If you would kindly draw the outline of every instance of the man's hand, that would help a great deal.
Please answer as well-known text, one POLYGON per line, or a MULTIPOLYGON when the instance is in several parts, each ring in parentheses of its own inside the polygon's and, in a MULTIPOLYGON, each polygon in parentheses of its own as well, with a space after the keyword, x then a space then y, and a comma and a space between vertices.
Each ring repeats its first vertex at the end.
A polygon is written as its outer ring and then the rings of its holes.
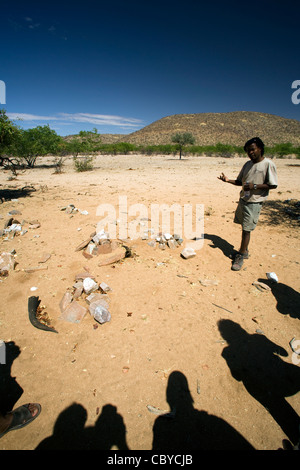
POLYGON ((219 179, 222 181, 227 182, 229 181, 228 177, 225 176, 223 172, 218 178, 219 179))
POLYGON ((254 189, 254 184, 252 183, 247 183, 245 184, 244 185, 244 191, 249 191, 254 189))

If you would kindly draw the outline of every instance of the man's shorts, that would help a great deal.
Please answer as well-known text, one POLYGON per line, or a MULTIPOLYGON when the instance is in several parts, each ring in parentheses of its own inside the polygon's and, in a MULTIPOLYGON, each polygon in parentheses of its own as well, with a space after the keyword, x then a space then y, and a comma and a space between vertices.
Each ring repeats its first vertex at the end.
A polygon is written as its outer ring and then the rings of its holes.
POLYGON ((262 203, 247 203, 241 199, 240 199, 235 213, 234 222, 235 223, 242 225, 242 229, 245 231, 253 231, 257 224, 259 217, 262 205, 262 203))

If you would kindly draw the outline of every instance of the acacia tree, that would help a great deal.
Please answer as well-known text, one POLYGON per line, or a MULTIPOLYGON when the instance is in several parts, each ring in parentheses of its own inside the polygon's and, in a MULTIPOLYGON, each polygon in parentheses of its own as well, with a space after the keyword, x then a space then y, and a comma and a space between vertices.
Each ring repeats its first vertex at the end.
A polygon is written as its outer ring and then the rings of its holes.
POLYGON ((177 144, 177 148, 180 152, 180 160, 182 155, 182 150, 185 145, 192 145, 195 143, 195 139, 192 134, 188 133, 187 133, 179 134, 181 133, 176 133, 172 138, 172 142, 173 142, 177 144))
POLYGON ((54 130, 50 129, 49 124, 44 126, 38 126, 34 128, 20 131, 19 135, 14 144, 14 152, 26 162, 28 168, 33 168, 38 156, 44 156, 50 154, 56 155, 59 150, 59 146, 62 142, 62 138, 56 134, 54 130))
POLYGON ((0 165, 11 170, 16 175, 16 169, 18 165, 18 159, 14 158, 12 150, 13 145, 20 133, 20 129, 10 121, 4 109, 0 109, 0 165))

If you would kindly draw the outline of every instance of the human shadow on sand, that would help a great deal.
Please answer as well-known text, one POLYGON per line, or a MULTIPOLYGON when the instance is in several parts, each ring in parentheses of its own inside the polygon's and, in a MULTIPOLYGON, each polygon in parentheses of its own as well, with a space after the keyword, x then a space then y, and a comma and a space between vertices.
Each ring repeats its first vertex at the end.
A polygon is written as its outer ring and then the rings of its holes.
POLYGON ((85 427, 87 416, 87 410, 80 404, 74 403, 61 412, 55 423, 52 435, 46 438, 37 446, 36 450, 110 450, 114 445, 120 450, 129 450, 126 440, 126 428, 124 424, 122 416, 117 412, 117 408, 109 403, 102 407, 102 411, 94 426, 85 427))
POLYGON ((16 378, 11 376, 11 370, 13 362, 20 354, 20 348, 12 341, 5 343, 5 359, 4 364, 0 364, 0 411, 3 415, 12 410, 15 404, 23 394, 23 390, 21 386, 17 383, 16 378))
POLYGON ((204 235, 204 239, 207 239, 212 241, 213 245, 209 245, 210 247, 215 249, 216 248, 220 249, 226 257, 231 258, 234 252, 234 246, 219 236, 205 233, 204 235))
POLYGON ((0 189, 0 202, 2 201, 3 202, 7 200, 16 199, 22 198, 30 196, 31 196, 32 191, 33 192, 37 190, 31 186, 25 186, 25 187, 17 189, 18 188, 12 189, 13 188, 0 189))
POLYGON ((234 379, 243 383, 244 386, 250 395, 256 399, 266 409, 288 437, 293 444, 297 444, 299 437, 299 428, 300 420, 298 415, 287 401, 285 397, 291 397, 300 391, 300 368, 293 364, 282 360, 278 355, 286 357, 289 355, 285 349, 269 340, 264 334, 248 334, 239 324, 227 319, 218 321, 219 332, 229 345, 223 349, 222 356, 226 361, 234 379))
POLYGON ((292 318, 300 319, 300 293, 295 290, 289 286, 283 283, 278 282, 278 283, 269 280, 263 279, 259 279, 257 280, 268 285, 271 289, 272 293, 276 299, 277 303, 276 307, 279 312, 284 315, 288 315, 292 318))
POLYGON ((193 407, 194 402, 189 389, 187 380, 184 374, 179 371, 175 371, 170 374, 167 387, 166 398, 171 410, 168 414, 160 416, 156 419, 153 428, 153 450, 183 451, 188 450, 254 450, 250 443, 237 431, 230 425, 226 421, 203 410, 199 411, 193 407))

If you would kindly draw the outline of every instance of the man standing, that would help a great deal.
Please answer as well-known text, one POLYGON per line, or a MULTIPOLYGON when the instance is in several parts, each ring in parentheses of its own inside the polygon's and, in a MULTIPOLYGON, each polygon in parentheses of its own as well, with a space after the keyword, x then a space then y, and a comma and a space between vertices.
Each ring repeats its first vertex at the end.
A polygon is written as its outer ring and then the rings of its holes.
POLYGON ((242 225, 242 236, 240 248, 234 259, 232 266, 232 270, 239 271, 243 264, 244 259, 247 259, 249 255, 248 250, 250 239, 250 233, 255 229, 260 213, 263 202, 267 199, 270 189, 276 188, 278 184, 276 166, 272 161, 264 157, 264 144, 259 137, 255 137, 245 142, 244 149, 250 159, 243 166, 236 180, 230 180, 222 173, 218 179, 225 182, 238 186, 242 186, 239 202, 235 213, 234 222, 242 225))

